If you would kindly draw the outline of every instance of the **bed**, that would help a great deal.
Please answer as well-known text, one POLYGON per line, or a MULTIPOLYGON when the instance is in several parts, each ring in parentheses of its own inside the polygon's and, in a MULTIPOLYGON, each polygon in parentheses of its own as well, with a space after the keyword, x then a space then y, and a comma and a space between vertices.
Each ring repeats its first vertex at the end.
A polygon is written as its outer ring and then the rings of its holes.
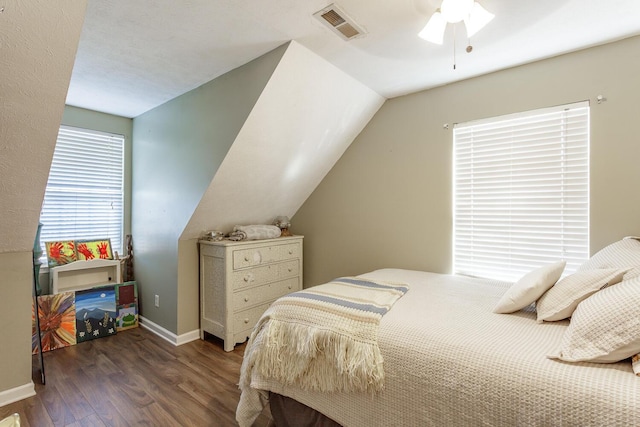
MULTIPOLYGON (((266 377, 245 363, 243 367, 242 394, 237 410, 237 420, 242 427, 251 425, 271 397, 279 406, 275 413, 286 413, 282 402, 292 400, 322 414, 321 418, 346 427, 397 426, 447 426, 470 425, 511 426, 619 426, 640 425, 640 377, 635 376, 630 358, 614 363, 570 362, 551 358, 564 343, 570 321, 537 322, 534 304, 509 314, 494 314, 495 306, 513 285, 509 283, 466 277, 397 269, 381 269, 358 277, 365 279, 406 283, 409 289, 380 320, 377 343, 384 360, 384 388, 380 391, 323 392, 266 377)), ((640 278, 624 281, 633 283, 627 288, 640 290, 640 278)), ((636 338, 640 341, 640 328, 632 325, 636 338)), ((257 343, 250 341, 246 351, 257 343)))

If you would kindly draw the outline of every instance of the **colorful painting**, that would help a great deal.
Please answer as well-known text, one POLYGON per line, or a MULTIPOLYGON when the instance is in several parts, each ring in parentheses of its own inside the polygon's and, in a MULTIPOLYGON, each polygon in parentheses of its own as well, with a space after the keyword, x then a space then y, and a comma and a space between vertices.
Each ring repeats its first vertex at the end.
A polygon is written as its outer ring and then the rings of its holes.
POLYGON ((46 251, 49 267, 53 267, 70 263, 77 260, 75 245, 74 241, 70 240, 71 241, 63 241, 45 242, 46 251))
POLYGON ((138 310, 136 305, 132 304, 128 305, 124 305, 118 306, 118 314, 117 321, 116 325, 117 331, 121 331, 129 329, 138 327, 138 310))
MULTIPOLYGON (((76 317, 75 292, 64 292, 59 294, 38 296, 37 299, 42 347, 43 352, 70 346, 76 344, 76 317)), ((33 354, 37 354, 37 339, 35 317, 35 308, 32 303, 32 350, 33 354)))
POLYGON ((116 307, 115 286, 104 286, 76 292, 76 337, 78 343, 114 334, 116 333, 115 318, 116 320, 116 307))
POLYGON ((78 260, 107 259, 113 259, 113 256, 110 239, 102 239, 100 240, 88 240, 76 241, 76 251, 78 260))
POLYGON ((134 328, 138 326, 138 300, 137 285, 135 281, 131 281, 116 285, 116 298, 117 310, 116 327, 118 331, 134 328))

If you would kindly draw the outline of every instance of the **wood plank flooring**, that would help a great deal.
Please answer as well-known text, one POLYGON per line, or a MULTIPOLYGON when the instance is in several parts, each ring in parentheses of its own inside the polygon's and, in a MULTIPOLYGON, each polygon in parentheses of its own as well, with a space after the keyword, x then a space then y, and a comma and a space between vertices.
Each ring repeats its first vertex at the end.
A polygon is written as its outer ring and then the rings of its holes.
MULTIPOLYGON (((20 414, 22 427, 61 426, 77 427, 87 426, 236 426, 235 411, 240 394, 237 385, 245 344, 237 346, 233 352, 224 353, 221 341, 213 336, 176 347, 142 327, 121 332, 113 336, 85 342, 74 346, 45 353, 46 386, 41 385, 39 371, 34 370, 35 396, 0 408, 0 419, 16 412, 20 414)), ((274 427, 266 409, 253 427, 274 427)))

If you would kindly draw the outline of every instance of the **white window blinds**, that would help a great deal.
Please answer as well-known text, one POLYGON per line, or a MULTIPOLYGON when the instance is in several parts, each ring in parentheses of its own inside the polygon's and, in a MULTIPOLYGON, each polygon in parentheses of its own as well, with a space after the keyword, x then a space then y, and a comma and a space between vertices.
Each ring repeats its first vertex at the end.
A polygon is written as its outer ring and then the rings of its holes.
POLYGON ((454 273, 510 281, 514 281, 534 268, 563 259, 567 261, 565 273, 572 273, 588 257, 589 223, 589 109, 588 102, 579 103, 456 125, 454 129, 454 273))
POLYGON ((61 126, 59 132, 50 171, 40 220, 43 224, 41 235, 42 248, 46 241, 92 239, 110 238, 113 251, 122 254, 123 224, 123 160, 124 136, 65 126, 61 126))

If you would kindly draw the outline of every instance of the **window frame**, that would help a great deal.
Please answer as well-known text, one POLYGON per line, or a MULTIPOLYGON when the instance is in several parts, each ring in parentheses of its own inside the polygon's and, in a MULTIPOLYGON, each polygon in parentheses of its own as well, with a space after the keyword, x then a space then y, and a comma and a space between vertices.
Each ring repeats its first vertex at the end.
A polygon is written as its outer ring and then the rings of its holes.
MULTIPOLYGON (((510 281, 514 281, 534 268, 563 259, 567 260, 566 275, 573 272, 589 257, 590 196, 589 192, 590 170, 590 109, 588 100, 554 107, 538 109, 462 123, 454 125, 453 134, 452 213, 453 211, 452 264, 452 273, 510 281), (466 241, 467 245, 463 246, 463 234, 468 233, 470 237, 482 234, 477 230, 483 230, 482 240, 490 240, 489 222, 498 218, 500 214, 491 214, 493 204, 498 208, 501 202, 494 202, 489 199, 500 191, 481 193, 479 198, 469 188, 479 189, 484 181, 488 181, 491 171, 491 163, 497 164, 503 152, 498 149, 508 146, 508 137, 504 136, 510 122, 519 132, 531 122, 530 126, 544 126, 540 128, 526 129, 531 135, 523 136, 523 140, 531 138, 532 151, 546 149, 537 148, 538 144, 551 147, 554 143, 550 137, 533 133, 548 131, 546 118, 558 116, 559 135, 558 148, 549 148, 549 153, 556 149, 563 153, 564 158, 556 160, 557 166, 550 165, 546 166, 554 173, 562 176, 563 182, 573 184, 573 176, 562 167, 575 167, 583 186, 576 192, 568 185, 560 189, 549 190, 548 198, 561 197, 563 206, 580 206, 580 215, 573 218, 560 208, 561 227, 571 230, 577 230, 576 241, 566 232, 561 233, 563 242, 560 246, 550 243, 543 244, 536 250, 531 250, 536 245, 520 248, 514 242, 511 250, 507 248, 512 242, 507 242, 511 237, 500 236, 493 245, 505 247, 497 248, 494 260, 489 254, 492 243, 466 241), (461 188, 467 191, 472 200, 475 196, 483 201, 469 202, 482 207, 476 212, 472 207, 464 206, 470 213, 464 212, 468 216, 478 216, 487 213, 486 222, 477 221, 484 229, 479 226, 474 230, 475 224, 473 219, 468 220, 472 231, 463 231, 462 225, 461 188), (469 165, 461 165, 461 152, 462 148, 460 141, 462 134, 472 144, 477 143, 477 149, 485 158, 469 165), (461 170, 474 169, 486 168, 476 178, 473 171, 464 179, 475 183, 461 185, 461 170), (490 137, 492 130, 499 129, 493 148, 483 146, 485 137, 490 137), (504 252, 509 252, 510 260, 505 261, 504 252), (478 255, 460 254, 465 251, 478 255), (579 137, 583 137, 579 144, 575 145, 579 137), (555 247, 551 252, 545 253, 550 247, 555 247), (521 261, 518 257, 532 258, 521 261), (574 115, 582 116, 574 121, 574 115), (476 137, 468 135, 478 132, 476 137), (479 258, 472 261, 465 258, 479 258), (491 149, 496 153, 491 157, 491 149), (508 268, 502 267, 503 262, 508 268)), ((523 239, 544 240, 545 229, 541 229, 540 236, 527 236, 523 232, 523 239)), ((507 229, 508 225, 497 224, 495 230, 507 229)), ((546 176, 548 172, 540 167, 541 171, 539 176, 546 176)), ((526 180, 528 176, 537 177, 533 173, 517 179, 526 180)), ((527 165, 522 166, 523 170, 536 167, 527 165)), ((464 149, 473 151, 475 147, 465 146, 464 149)), ((481 157, 481 155, 471 153, 470 157, 481 157)), ((509 222, 516 222, 513 213, 509 222)), ((513 242, 520 238, 514 233, 513 242)), ((499 182, 495 187, 506 186, 499 182)), ((526 199, 526 192, 522 192, 522 197, 526 199)), ((543 218, 547 213, 538 214, 543 218)), ((518 161, 525 165, 519 156, 518 161)), ((537 159, 533 153, 531 159, 537 159)))
MULTIPOLYGON (((123 255, 125 228, 125 160, 126 138, 123 134, 61 124, 59 129, 42 205, 40 221, 43 225, 40 238, 40 244, 44 254, 40 260, 45 268, 47 264, 45 242, 63 240, 100 240, 106 238, 110 238, 114 257, 116 252, 123 255), (52 231, 48 223, 56 218, 61 218, 68 209, 62 206, 60 193, 77 194, 84 191, 85 198, 88 194, 95 196, 104 195, 113 210, 114 202, 116 214, 99 217, 108 230, 104 234, 98 230, 86 234, 87 227, 76 226, 75 232, 68 234, 60 231, 62 222, 52 231), (88 167, 89 163, 93 167, 102 165, 108 173, 108 184, 97 183, 97 172, 88 167), (84 187, 78 185, 82 169, 89 178, 84 187), (74 170, 72 157, 79 157, 76 161, 78 168, 74 170), (72 151, 84 146, 87 150, 83 152, 72 151), (117 218, 115 225, 116 231, 112 231, 113 218, 117 218), (58 203, 51 206, 51 200, 57 198, 58 203), (82 162, 82 156, 89 156, 89 160, 82 162), (87 144, 96 144, 93 148, 87 144), (95 155, 104 152, 103 156, 95 155), (59 196, 52 196, 57 192, 59 196), (105 148, 108 152, 104 153, 105 148)), ((80 211, 93 203, 86 199, 85 207, 74 208, 80 211)))

